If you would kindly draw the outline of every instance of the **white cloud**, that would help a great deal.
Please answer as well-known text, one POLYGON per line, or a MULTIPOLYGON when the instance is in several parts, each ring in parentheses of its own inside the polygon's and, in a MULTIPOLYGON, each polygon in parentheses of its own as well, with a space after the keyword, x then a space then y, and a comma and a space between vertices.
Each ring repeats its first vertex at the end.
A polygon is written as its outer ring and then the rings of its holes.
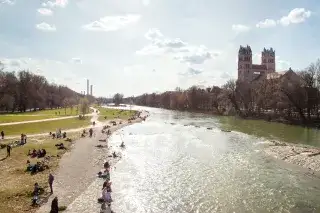
POLYGON ((15 3, 15 1, 13 0, 0 0, 0 4, 14 5, 15 3))
POLYGON ((190 67, 189 67, 186 72, 182 73, 179 73, 179 75, 184 76, 193 76, 198 75, 204 72, 203 71, 203 70, 198 69, 190 67))
POLYGON ((296 8, 292 10, 291 10, 287 16, 284 16, 280 19, 276 21, 277 20, 271 19, 266 19, 262 21, 261 21, 257 24, 256 25, 257 28, 269 28, 274 27, 278 24, 280 24, 283 26, 287 26, 291 24, 296 24, 303 23, 308 18, 311 16, 311 11, 307 10, 304 8, 296 8))
POLYGON ((271 19, 266 19, 263 21, 261 21, 257 24, 256 25, 257 28, 269 28, 274 27, 278 24, 277 23, 275 20, 271 19))
POLYGON ((283 16, 279 21, 279 23, 283 25, 283 26, 287 26, 291 24, 296 24, 304 22, 305 20, 311 16, 311 11, 307 10, 304 8, 296 8, 292 10, 291 10, 287 16, 283 16))
POLYGON ((43 8, 44 7, 49 7, 53 8, 54 7, 58 7, 65 8, 67 6, 68 2, 68 0, 56 0, 54 1, 48 1, 45 3, 46 2, 42 3, 43 8))
POLYGON ((73 58, 72 57, 71 62, 77 64, 82 64, 82 60, 79 58, 73 58))
POLYGON ((39 8, 37 11, 42 15, 47 16, 51 16, 53 13, 53 11, 49 9, 45 8, 39 8))
POLYGON ((291 63, 287 61, 283 60, 278 60, 276 56, 276 67, 277 71, 282 71, 287 70, 291 67, 291 63))
POLYGON ((232 25, 232 30, 238 33, 247 32, 251 29, 249 26, 238 24, 234 25, 232 25))
POLYGON ((139 21, 141 17, 140 15, 130 14, 123 16, 107 16, 102 18, 101 17, 99 21, 95 21, 86 25, 83 26, 83 29, 93 31, 116 31, 121 29, 131 24, 133 24, 139 21))
POLYGON ((143 5, 146 6, 148 6, 150 4, 150 0, 141 0, 143 5))
POLYGON ((56 27, 53 25, 48 24, 48 23, 43 22, 41 23, 36 25, 36 28, 42 31, 51 32, 56 31, 56 27))
POLYGON ((222 79, 231 79, 231 77, 228 73, 224 72, 220 75, 221 80, 222 79))
POLYGON ((190 64, 188 65, 195 64, 203 64, 207 60, 211 59, 218 56, 220 54, 217 52, 212 52, 208 50, 208 48, 203 45, 197 46, 191 45, 183 41, 179 38, 175 38, 173 39, 164 37, 160 30, 155 28, 151 28, 145 35, 145 36, 151 43, 146 46, 140 50, 136 52, 139 55, 152 55, 171 54, 172 58, 178 60, 183 63, 190 64))

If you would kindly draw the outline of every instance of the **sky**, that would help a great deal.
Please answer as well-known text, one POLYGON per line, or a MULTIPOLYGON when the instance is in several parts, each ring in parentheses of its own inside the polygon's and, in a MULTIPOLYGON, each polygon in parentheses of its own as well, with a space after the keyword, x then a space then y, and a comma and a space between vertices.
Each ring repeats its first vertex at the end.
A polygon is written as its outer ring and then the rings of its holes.
POLYGON ((237 77, 237 58, 240 45, 250 45, 253 52, 253 61, 260 64, 260 53, 264 47, 268 48, 273 47, 276 52, 276 71, 283 71, 290 67, 294 70, 300 70, 317 60, 320 54, 320 45, 318 41, 320 29, 320 2, 316 0, 270 0, 266 1, 252 0, 108 0, 0 0, 0 60, 8 71, 27 69, 37 74, 44 75, 50 82, 65 85, 79 92, 86 90, 86 78, 93 84, 93 95, 109 97, 118 92, 128 96, 171 90, 177 87, 187 88, 193 85, 205 86, 223 85, 226 81, 237 77))

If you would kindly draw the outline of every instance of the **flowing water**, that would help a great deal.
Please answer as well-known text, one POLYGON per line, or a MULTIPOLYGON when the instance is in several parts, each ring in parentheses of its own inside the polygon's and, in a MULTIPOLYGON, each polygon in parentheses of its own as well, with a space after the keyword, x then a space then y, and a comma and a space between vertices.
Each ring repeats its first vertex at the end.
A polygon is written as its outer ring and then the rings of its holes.
MULTIPOLYGON (((259 213, 270 212, 278 212, 303 213, 320 212, 320 179, 301 168, 278 161, 264 154, 262 145, 265 139, 260 136, 274 138, 289 141, 291 137, 289 130, 281 129, 279 125, 274 132, 267 124, 254 125, 247 122, 237 123, 237 121, 197 114, 185 113, 156 109, 148 109, 151 115, 145 122, 126 127, 113 135, 110 140, 110 145, 119 145, 123 139, 127 147, 123 152, 123 158, 116 166, 111 175, 113 190, 112 196, 114 200, 111 208, 118 213, 152 213, 181 213, 186 212, 212 213, 216 212, 233 213, 255 212, 259 213), (223 132, 219 129, 227 127, 239 131, 223 132), (207 126, 213 128, 208 130, 207 126)), ((95 201, 101 194, 102 179, 96 179, 87 190, 70 205, 69 212, 99 212, 100 205, 95 201)), ((317 145, 316 137, 312 136, 301 142, 317 145)), ((293 142, 297 142, 306 136, 295 136, 293 142)))

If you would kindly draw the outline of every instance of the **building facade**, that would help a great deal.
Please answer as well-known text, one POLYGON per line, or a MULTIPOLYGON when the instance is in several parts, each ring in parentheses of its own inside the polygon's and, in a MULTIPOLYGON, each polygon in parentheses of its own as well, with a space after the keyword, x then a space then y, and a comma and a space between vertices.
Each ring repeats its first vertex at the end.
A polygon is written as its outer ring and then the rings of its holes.
POLYGON ((238 54, 238 80, 243 81, 250 82, 257 78, 258 76, 265 75, 276 72, 275 57, 275 52, 272 48, 268 49, 264 48, 261 54, 261 64, 253 64, 252 61, 252 52, 251 47, 247 45, 246 47, 242 46, 240 46, 238 54))

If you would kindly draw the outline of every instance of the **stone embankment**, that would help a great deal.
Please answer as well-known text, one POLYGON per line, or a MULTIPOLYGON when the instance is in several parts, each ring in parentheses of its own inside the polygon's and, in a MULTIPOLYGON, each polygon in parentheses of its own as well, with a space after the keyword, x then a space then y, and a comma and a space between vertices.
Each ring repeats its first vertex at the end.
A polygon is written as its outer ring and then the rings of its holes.
POLYGON ((304 145, 286 143, 274 141, 270 141, 272 142, 266 147, 265 151, 267 154, 284 161, 290 163, 303 167, 310 170, 312 173, 316 172, 320 172, 320 148, 312 147, 304 145))

